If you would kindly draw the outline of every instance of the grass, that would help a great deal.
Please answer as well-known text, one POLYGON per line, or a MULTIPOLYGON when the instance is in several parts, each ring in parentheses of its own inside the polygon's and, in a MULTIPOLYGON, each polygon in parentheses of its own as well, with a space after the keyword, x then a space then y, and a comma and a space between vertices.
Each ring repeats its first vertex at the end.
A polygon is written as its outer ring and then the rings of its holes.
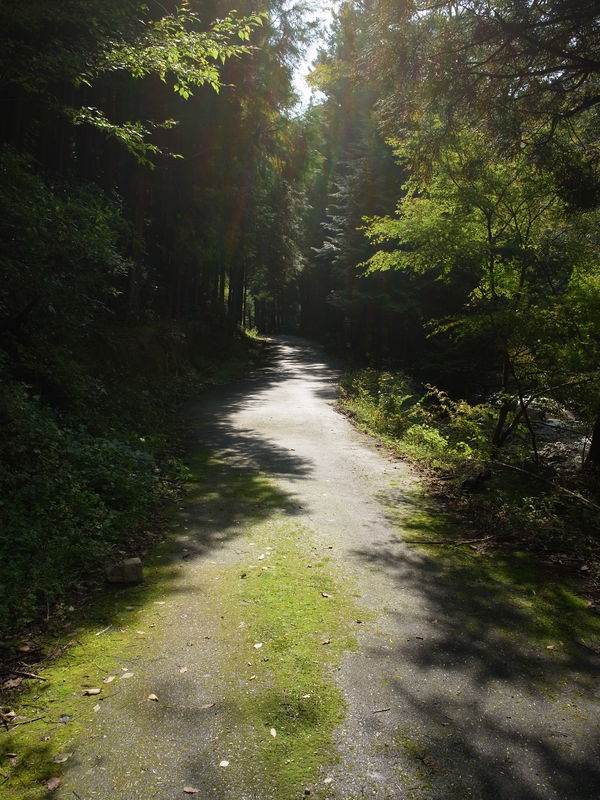
POLYGON ((29 681, 27 689, 23 693, 4 699, 25 721, 34 720, 0 735, 0 754, 15 753, 16 759, 4 759, 0 770, 10 791, 11 800, 36 800, 47 796, 46 781, 61 774, 61 765, 56 759, 75 750, 81 738, 93 729, 94 706, 104 703, 111 695, 114 684, 103 684, 104 677, 120 674, 123 666, 142 656, 148 646, 142 635, 136 632, 136 618, 142 610, 167 592, 173 569, 165 563, 169 545, 165 542, 158 546, 145 567, 146 579, 144 584, 127 588, 103 590, 91 599, 87 607, 73 616, 62 632, 39 642, 38 646, 48 659, 39 667, 46 681, 29 681), (102 688, 99 696, 83 696, 85 688, 102 688))
MULTIPOLYGON (((245 753, 227 774, 227 781, 240 782, 240 794, 254 787, 255 796, 277 799, 298 796, 318 778, 321 765, 336 763, 333 732, 344 716, 344 699, 333 677, 345 651, 356 646, 353 634, 358 614, 349 598, 354 589, 334 574, 326 547, 313 541, 311 532, 293 520, 294 505, 265 475, 249 469, 231 469, 206 450, 197 452, 190 461, 188 515, 198 508, 211 515, 221 514, 224 528, 236 525, 236 548, 245 547, 257 555, 250 564, 208 562, 202 569, 202 584, 213 588, 202 600, 204 612, 221 627, 213 638, 219 642, 220 664, 215 666, 226 689, 228 705, 220 735, 223 752, 245 753), (241 620, 241 628, 225 622, 233 618, 241 620)), ((74 615, 60 637, 43 642, 45 651, 55 650, 56 656, 42 668, 46 681, 29 681, 27 690, 13 700, 13 709, 28 720, 42 718, 1 735, 1 753, 17 753, 16 760, 3 759, 2 771, 13 800, 37 800, 47 795, 46 781, 59 776, 69 762, 60 763, 61 756, 76 753, 82 739, 96 736, 94 707, 109 701, 119 682, 103 683, 104 678, 156 655, 157 633, 147 639, 137 630, 147 626, 157 600, 168 596, 176 568, 171 565, 172 545, 168 540, 159 545, 147 565, 144 586, 98 592, 85 611, 74 615), (84 688, 101 688, 99 696, 83 696, 84 688)))
MULTIPOLYGON (((425 572, 441 571, 444 576, 445 602, 455 609, 459 619, 463 608, 462 624, 475 636, 487 641, 492 633, 513 643, 515 654, 519 652, 518 643, 522 644, 526 660, 535 672, 537 668, 536 659, 530 657, 532 648, 540 652, 548 650, 557 657, 576 660, 581 654, 582 646, 586 651, 600 652, 600 616, 590 608, 591 604, 581 593, 581 582, 568 575, 557 576, 549 567, 542 567, 535 555, 524 550, 500 549, 485 550, 485 543, 455 543, 471 537, 463 535, 460 522, 437 512, 424 496, 419 502, 420 510, 400 514, 396 508, 389 508, 388 512, 405 538, 426 552, 425 572)), ((433 601, 440 599, 432 592, 433 601)))
POLYGON ((386 373, 369 369, 342 376, 340 406, 360 429, 378 438, 391 450, 419 469, 429 494, 438 504, 442 503, 462 527, 462 540, 465 527, 478 532, 472 536, 487 537, 486 552, 499 548, 531 552, 541 562, 551 563, 560 580, 567 570, 586 579, 586 592, 591 596, 600 597, 600 551, 598 547, 598 513, 584 501, 587 494, 597 503, 597 487, 592 476, 566 469, 553 480, 536 476, 529 465, 525 472, 511 469, 511 465, 519 469, 527 452, 518 436, 496 460, 508 462, 508 467, 490 460, 490 426, 494 411, 491 406, 472 406, 464 401, 454 401, 431 387, 422 399, 411 379, 401 373, 386 373), (488 478, 478 479, 488 464, 490 468, 488 478), (561 491, 563 484, 571 493, 561 491))

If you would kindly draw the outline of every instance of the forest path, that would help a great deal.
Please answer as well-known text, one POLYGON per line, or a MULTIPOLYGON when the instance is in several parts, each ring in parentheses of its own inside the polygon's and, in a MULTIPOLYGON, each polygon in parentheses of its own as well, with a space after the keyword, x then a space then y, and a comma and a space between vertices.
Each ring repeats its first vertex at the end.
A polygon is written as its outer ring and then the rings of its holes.
POLYGON ((361 798, 432 800, 591 800, 600 796, 597 719, 600 673, 598 657, 584 644, 569 643, 567 617, 562 641, 544 641, 527 596, 513 592, 498 573, 480 571, 465 560, 437 559, 402 542, 402 531, 411 539, 431 523, 414 477, 335 411, 337 369, 317 348, 299 339, 279 338, 273 364, 241 384, 217 390, 188 408, 196 478, 170 558, 171 579, 163 597, 138 611, 135 624, 146 631, 145 647, 114 666, 133 676, 115 681, 90 727, 88 737, 66 769, 59 797, 174 800, 194 788, 196 797, 218 800, 299 800, 305 791, 322 800, 357 800, 361 798))

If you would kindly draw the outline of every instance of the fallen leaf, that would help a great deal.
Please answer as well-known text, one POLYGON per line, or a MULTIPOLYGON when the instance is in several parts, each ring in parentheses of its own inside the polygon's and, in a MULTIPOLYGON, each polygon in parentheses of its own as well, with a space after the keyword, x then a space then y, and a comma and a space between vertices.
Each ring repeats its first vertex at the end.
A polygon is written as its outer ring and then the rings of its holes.
POLYGON ((200 705, 200 709, 209 709, 213 707, 214 707, 215 703, 206 703, 208 704, 204 704, 200 705))
POLYGON ((322 645, 327 645, 331 643, 331 641, 330 639, 326 639, 321 642, 322 645))
POLYGON ((145 631, 141 630, 137 630, 136 633, 140 635, 145 635, 145 631))
POLYGON ((147 699, 153 701, 158 702, 158 697, 153 693, 149 695, 147 699))
POLYGON ((133 677, 134 673, 130 672, 125 672, 122 676, 121 674, 121 679, 127 679, 133 677))
POLYGON ((155 603, 153 604, 160 605, 165 605, 165 601, 155 601, 155 603))
POLYGON ((260 643, 255 643, 254 646, 255 649, 260 649, 263 645, 263 643, 259 642, 260 643))
POLYGON ((327 598, 331 598, 331 595, 329 593, 325 592, 321 592, 322 597, 327 598))
POLYGON ((101 689, 95 688, 87 688, 89 689, 84 689, 82 693, 83 693, 84 696, 88 696, 97 695, 101 693, 101 689))
POLYGON ((60 786, 62 781, 60 777, 53 777, 46 781, 46 786, 49 791, 55 791, 60 786))
POLYGON ((104 679, 103 678, 103 683, 108 684, 115 680, 115 676, 114 675, 110 675, 112 676, 109 676, 104 679))
POLYGON ((134 606, 128 605, 129 606, 125 606, 125 610, 130 611, 134 610, 134 606))
POLYGON ((277 736, 277 732, 275 728, 271 728, 270 731, 270 735, 274 738, 277 736))
POLYGON ((67 753, 63 753, 59 754, 53 759, 55 763, 63 763, 67 761, 73 754, 69 752, 67 753))
POLYGON ((228 767, 230 762, 227 760, 222 760, 219 764, 220 767, 228 767))
POLYGON ((9 758, 17 758, 19 754, 10 752, 8 753, 4 753, 4 757, 9 758))
POLYGON ((323 783, 326 784, 330 784, 333 782, 333 778, 331 777, 327 777, 329 778, 324 779, 323 783))
POLYGON ((180 674, 186 673, 188 670, 188 668, 186 667, 181 667, 179 670, 180 674))
POLYGON ((545 648, 548 650, 555 650, 556 648, 556 646, 554 645, 549 645, 545 648))
POLYGON ((93 709, 94 712, 98 712, 101 708, 100 704, 96 704, 93 709))
POLYGON ((7 690, 14 689, 19 687, 23 681, 23 677, 16 677, 18 678, 9 679, 4 682, 0 688, 7 690))
POLYGON ((183 792, 189 794, 194 794, 199 793, 199 789, 192 787, 188 786, 183 788, 183 792))
POLYGON ((25 653, 31 651, 31 646, 27 645, 22 645, 18 647, 18 651, 21 652, 25 653))
POLYGON ((249 678, 249 680, 254 680, 256 679, 256 675, 251 675, 249 678))

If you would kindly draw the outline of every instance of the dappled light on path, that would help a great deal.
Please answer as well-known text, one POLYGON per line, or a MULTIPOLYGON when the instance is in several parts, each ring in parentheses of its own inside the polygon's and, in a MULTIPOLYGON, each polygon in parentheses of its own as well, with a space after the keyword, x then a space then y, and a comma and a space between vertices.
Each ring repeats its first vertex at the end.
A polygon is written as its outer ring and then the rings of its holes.
POLYGON ((116 795, 123 800, 170 800, 188 785, 217 800, 294 800, 306 788, 319 800, 595 800, 600 795, 597 718, 600 670, 589 612, 569 589, 543 579, 523 557, 481 556, 448 543, 448 522, 429 507, 409 469, 356 430, 334 409, 338 367, 308 342, 285 336, 273 342, 273 364, 235 385, 214 390, 184 409, 189 432, 190 495, 179 513, 177 533, 163 559, 162 605, 139 609, 139 625, 148 625, 150 643, 127 665, 136 674, 101 705, 90 740, 65 771, 63 800, 71 790, 83 797, 116 795), (404 541, 441 541, 439 546, 415 546, 404 541))

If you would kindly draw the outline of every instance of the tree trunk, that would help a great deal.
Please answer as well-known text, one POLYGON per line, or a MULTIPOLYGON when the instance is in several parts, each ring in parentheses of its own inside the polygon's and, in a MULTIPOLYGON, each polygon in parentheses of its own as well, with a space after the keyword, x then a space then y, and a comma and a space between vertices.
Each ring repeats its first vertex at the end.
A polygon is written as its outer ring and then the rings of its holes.
POLYGON ((586 464, 592 465, 596 467, 600 467, 600 411, 599 411, 594 424, 590 446, 586 459, 586 464))

